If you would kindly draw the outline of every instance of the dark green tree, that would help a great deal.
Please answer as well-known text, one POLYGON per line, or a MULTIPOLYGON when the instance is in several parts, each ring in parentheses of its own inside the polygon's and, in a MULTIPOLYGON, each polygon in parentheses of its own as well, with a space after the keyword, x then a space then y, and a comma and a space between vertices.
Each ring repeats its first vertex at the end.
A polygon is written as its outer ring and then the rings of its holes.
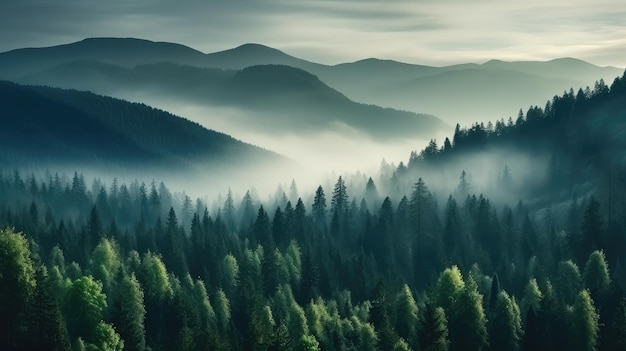
POLYGON ((331 200, 331 213, 335 214, 336 212, 339 216, 343 216, 347 214, 349 209, 349 200, 347 192, 347 188, 345 182, 340 175, 334 187, 331 200))
POLYGON ((489 324, 490 328, 490 350, 508 350, 515 351, 520 349, 520 343, 523 335, 520 310, 514 298, 511 298, 505 291, 501 291, 498 295, 492 319, 489 324))
POLYGON ((419 331, 418 341, 422 351, 448 351, 450 343, 448 336, 448 322, 443 308, 437 307, 430 302, 426 304, 421 327, 419 331))
POLYGON ((142 351, 146 348, 144 323, 146 313, 144 305, 144 294, 139 283, 134 274, 129 275, 125 274, 116 289, 113 300, 111 316, 112 321, 124 342, 125 349, 135 351, 142 351))

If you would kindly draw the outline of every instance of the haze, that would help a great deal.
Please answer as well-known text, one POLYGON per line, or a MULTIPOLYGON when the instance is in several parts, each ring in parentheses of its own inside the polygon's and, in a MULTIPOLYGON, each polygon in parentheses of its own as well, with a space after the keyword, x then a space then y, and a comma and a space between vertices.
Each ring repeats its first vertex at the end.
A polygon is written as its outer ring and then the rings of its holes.
POLYGON ((596 64, 623 67, 626 54, 626 11, 621 0, 603 0, 591 2, 583 0, 529 1, 503 1, 481 0, 469 3, 461 0, 433 1, 426 0, 414 1, 395 0, 386 2, 344 0, 338 1, 211 1, 190 0, 181 4, 163 0, 107 1, 76 1, 22 0, 0 2, 0 52, 18 48, 55 45, 99 36, 134 37, 181 43, 208 52, 223 50, 248 42, 258 42, 286 51, 295 56, 323 63, 337 63, 370 57, 387 58, 408 62, 435 65, 471 62, 482 62, 492 59, 513 60, 546 60, 559 57, 577 57, 596 64))

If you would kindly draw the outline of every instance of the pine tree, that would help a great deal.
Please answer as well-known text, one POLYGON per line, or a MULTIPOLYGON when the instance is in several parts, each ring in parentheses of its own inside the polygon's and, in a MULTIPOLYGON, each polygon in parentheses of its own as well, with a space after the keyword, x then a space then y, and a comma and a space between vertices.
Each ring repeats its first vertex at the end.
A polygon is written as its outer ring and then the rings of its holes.
POLYGON ((331 200, 331 213, 335 214, 336 212, 339 216, 343 216, 348 213, 349 207, 349 201, 347 192, 347 188, 344 180, 340 176, 337 181, 334 187, 331 200))
POLYGON ((598 342, 599 330, 599 316, 592 299, 588 290, 582 290, 578 295, 575 301, 572 316, 573 329, 572 347, 574 350, 587 351, 595 351, 598 342))
POLYGON ((145 330, 144 325, 146 313, 144 305, 144 294, 134 274, 129 275, 125 274, 120 282, 114 295, 112 309, 112 321, 124 342, 125 349, 133 351, 142 351, 146 348, 145 337, 145 330))
POLYGON ((581 227, 581 241, 578 246, 578 261, 581 266, 592 250, 601 249, 604 247, 603 232, 603 223, 600 211, 600 204, 592 195, 586 208, 581 227))
POLYGON ((516 302, 514 296, 512 299, 504 290, 498 294, 492 319, 490 322, 490 349, 495 351, 498 350, 508 350, 515 351, 520 349, 520 344, 523 333, 522 331, 520 310, 516 302))
POLYGON ((14 343, 24 322, 20 318, 26 310, 28 300, 35 289, 37 283, 36 281, 35 270, 27 240, 22 233, 17 233, 10 229, 0 229, 0 343, 0 349, 10 349, 14 348, 14 343))
POLYGON ((608 293, 611 282, 608 265, 603 251, 597 250, 592 252, 585 266, 583 277, 585 283, 585 287, 589 290, 592 298, 598 301, 608 293))
POLYGON ((326 198, 321 184, 316 190, 312 207, 312 212, 314 220, 318 226, 326 226, 326 198))
POLYGON ((428 302, 425 307, 424 315, 418 339, 422 351, 446 351, 449 349, 450 343, 448 336, 448 324, 445 312, 443 308, 435 306, 432 302, 428 302))
POLYGON ((229 187, 226 199, 224 203, 222 212, 224 221, 227 227, 231 231, 235 231, 235 208, 234 204, 233 195, 230 187, 229 187))
POLYGON ((25 339, 26 348, 36 350, 70 350, 71 348, 68 332, 58 304, 54 297, 45 267, 39 266, 35 272, 36 285, 27 310, 27 325, 28 335, 25 339))
POLYGON ((474 279, 470 276, 455 304, 454 325, 454 333, 452 336, 452 346, 453 350, 480 350, 488 345, 487 322, 482 303, 483 297, 478 291, 478 287, 474 279))
POLYGON ((395 328, 399 336, 408 342, 413 349, 417 349, 417 338, 416 340, 418 323, 418 307, 409 287, 405 283, 397 299, 396 306, 397 315, 396 318, 395 328))

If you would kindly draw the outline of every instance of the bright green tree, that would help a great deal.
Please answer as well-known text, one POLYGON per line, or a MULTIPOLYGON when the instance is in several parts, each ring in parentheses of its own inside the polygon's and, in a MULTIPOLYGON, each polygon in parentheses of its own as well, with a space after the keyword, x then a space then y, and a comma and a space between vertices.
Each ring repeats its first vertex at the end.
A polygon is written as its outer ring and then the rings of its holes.
POLYGON ((611 281, 609 273, 609 269, 604 252, 600 250, 597 250, 592 252, 585 266, 583 277, 586 288, 590 291, 592 298, 597 299, 606 295, 609 289, 611 281))
POLYGON ((11 349, 19 330, 25 321, 20 320, 20 315, 25 312, 26 304, 36 286, 35 271, 28 243, 23 234, 18 233, 11 229, 1 229, 0 235, 0 349, 11 349))
POLYGON ((470 276, 462 291, 459 295, 454 307, 455 312, 454 316, 455 332, 452 336, 452 345, 454 350, 481 350, 488 345, 487 322, 483 307, 483 296, 479 293, 477 284, 471 276, 470 276))
POLYGON ((417 341, 418 311, 418 306, 409 287, 405 284, 398 296, 396 302, 396 319, 395 324, 398 335, 406 341, 413 349, 417 349, 417 341))
POLYGON ((96 329, 101 321, 103 316, 103 311, 107 307, 106 296, 102 291, 102 283, 96 280, 91 276, 84 276, 73 282, 68 289, 65 295, 65 302, 64 307, 68 330, 70 335, 74 339, 81 336, 86 342, 91 342, 95 340, 96 329))
POLYGON ((456 265, 449 268, 446 268, 440 275, 436 283, 434 293, 434 303, 435 305, 443 308, 447 315, 451 315, 452 309, 465 286, 462 275, 458 267, 456 265))
POLYGON ((530 309, 533 309, 536 314, 539 310, 541 301, 543 296, 538 286, 537 282, 535 278, 531 278, 527 284, 524 290, 524 294, 521 303, 521 311, 523 315, 526 315, 530 309))
POLYGON ((598 342, 599 332, 599 315, 594 305, 594 303, 588 290, 582 290, 578 295, 575 301, 573 309, 572 320, 573 329, 572 344, 573 349, 577 351, 595 351, 598 342))

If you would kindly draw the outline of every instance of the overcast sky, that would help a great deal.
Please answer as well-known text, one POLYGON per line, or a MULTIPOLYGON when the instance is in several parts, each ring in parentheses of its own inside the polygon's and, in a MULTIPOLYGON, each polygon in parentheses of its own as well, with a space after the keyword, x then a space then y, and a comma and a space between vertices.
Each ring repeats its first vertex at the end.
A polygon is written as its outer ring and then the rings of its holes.
POLYGON ((0 0, 0 52, 23 47, 49 46, 81 40, 86 37, 132 37, 181 43, 205 52, 213 52, 252 42, 275 47, 297 57, 328 64, 352 61, 370 57, 393 59, 406 62, 436 65, 466 62, 481 63, 493 58, 505 60, 544 60, 562 57, 576 57, 601 65, 626 66, 626 5, 623 0, 388 0, 383 1, 363 0, 131 0, 0 0))

